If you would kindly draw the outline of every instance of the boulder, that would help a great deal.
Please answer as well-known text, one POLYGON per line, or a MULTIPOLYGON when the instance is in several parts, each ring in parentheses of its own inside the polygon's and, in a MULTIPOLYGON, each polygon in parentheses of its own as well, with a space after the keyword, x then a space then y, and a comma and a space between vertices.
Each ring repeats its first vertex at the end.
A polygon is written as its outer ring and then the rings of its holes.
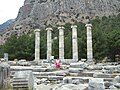
POLYGON ((117 76, 113 79, 114 84, 115 83, 120 83, 120 76, 119 75, 117 76))
POLYGON ((89 83, 88 90, 105 90, 104 82, 103 79, 99 78, 91 78, 90 80, 89 78, 89 83))

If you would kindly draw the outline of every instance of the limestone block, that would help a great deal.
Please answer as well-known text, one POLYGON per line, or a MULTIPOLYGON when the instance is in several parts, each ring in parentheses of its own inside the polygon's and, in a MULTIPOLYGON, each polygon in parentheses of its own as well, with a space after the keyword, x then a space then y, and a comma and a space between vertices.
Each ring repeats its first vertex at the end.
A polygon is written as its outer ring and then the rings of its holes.
POLYGON ((119 75, 117 76, 113 79, 114 84, 115 83, 120 83, 120 76, 119 75))
POLYGON ((64 76, 48 76, 48 80, 63 80, 64 76))
POLYGON ((91 65, 86 68, 89 70, 102 70, 103 68, 103 66, 91 65))
POLYGON ((79 73, 79 76, 89 77, 93 77, 94 72, 81 72, 83 73, 79 73))
POLYGON ((66 77, 64 77, 63 80, 64 83, 70 83, 68 84, 72 83, 72 78, 66 77))
POLYGON ((75 63, 71 63, 70 66, 70 67, 75 68, 85 68, 85 66, 84 62, 79 62, 75 63))
POLYGON ((112 75, 110 74, 100 74, 97 73, 93 74, 93 77, 96 78, 112 78, 112 75))
POLYGON ((68 73, 72 76, 78 76, 80 74, 78 73, 68 73))
POLYGON ((63 84, 63 85, 56 87, 57 88, 52 90, 86 90, 87 89, 87 85, 81 84, 77 85, 73 84, 63 84))
POLYGON ((113 85, 112 85, 108 88, 111 90, 116 90, 117 88, 113 85))
POLYGON ((44 72, 48 69, 46 68, 33 68, 33 71, 36 72, 44 72))
POLYGON ((79 73, 83 71, 83 68, 69 68, 69 72, 74 73, 79 73))
POLYGON ((18 71, 16 72, 15 73, 13 79, 12 86, 13 84, 13 88, 27 88, 31 90, 32 88, 33 90, 34 83, 34 79, 32 71, 18 71))
POLYGON ((103 79, 99 78, 91 78, 90 80, 89 78, 89 83, 88 90, 105 90, 104 82, 103 79))
POLYGON ((72 79, 72 83, 77 85, 82 83, 80 81, 79 79, 74 79, 73 81, 72 79))

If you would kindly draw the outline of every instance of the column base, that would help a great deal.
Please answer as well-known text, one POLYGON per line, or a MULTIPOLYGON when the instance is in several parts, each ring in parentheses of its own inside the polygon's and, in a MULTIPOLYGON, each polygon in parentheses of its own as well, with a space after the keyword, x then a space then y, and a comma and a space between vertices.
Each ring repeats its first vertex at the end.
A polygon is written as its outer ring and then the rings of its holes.
POLYGON ((94 61, 87 61, 85 62, 89 65, 91 65, 95 64, 94 61))

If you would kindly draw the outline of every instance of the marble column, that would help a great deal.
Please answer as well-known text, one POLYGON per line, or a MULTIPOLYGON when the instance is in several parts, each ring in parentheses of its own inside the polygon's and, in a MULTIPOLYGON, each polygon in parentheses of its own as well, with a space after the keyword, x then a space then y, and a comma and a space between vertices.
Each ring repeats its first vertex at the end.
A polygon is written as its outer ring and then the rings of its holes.
POLYGON ((40 29, 35 29, 35 61, 39 61, 40 59, 40 29))
POLYGON ((47 60, 49 61, 51 57, 52 53, 52 42, 51 35, 52 37, 51 31, 54 29, 50 28, 46 28, 47 32, 47 60))
POLYGON ((72 47, 73 59, 74 61, 78 61, 78 48, 77 35, 77 25, 73 25, 71 26, 72 30, 72 47))
POLYGON ((62 62, 64 59, 64 28, 65 27, 62 26, 58 27, 59 31, 59 58, 62 62))
POLYGON ((93 56, 92 43, 92 24, 87 24, 85 25, 87 29, 87 62, 89 63, 93 63, 93 56))

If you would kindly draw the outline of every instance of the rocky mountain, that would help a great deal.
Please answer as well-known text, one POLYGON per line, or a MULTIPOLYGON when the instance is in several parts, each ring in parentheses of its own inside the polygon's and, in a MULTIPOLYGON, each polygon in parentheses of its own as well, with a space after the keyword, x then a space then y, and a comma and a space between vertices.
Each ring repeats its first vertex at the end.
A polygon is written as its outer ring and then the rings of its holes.
POLYGON ((7 32, 0 36, 6 38, 7 38, 12 34, 21 35, 24 33, 29 33, 35 28, 39 28, 43 27, 43 28, 50 25, 53 26, 59 24, 61 23, 59 22, 65 23, 69 22, 70 23, 74 21, 81 22, 85 22, 85 19, 89 17, 91 19, 95 18, 96 16, 103 17, 101 16, 117 15, 120 11, 120 0, 25 0, 24 4, 20 9, 18 13, 18 15, 15 21, 11 25, 7 26, 7 28, 3 29, 7 32))
POLYGON ((0 26, 0 30, 14 21, 14 19, 9 19, 11 20, 8 20, 2 24, 0 26))

